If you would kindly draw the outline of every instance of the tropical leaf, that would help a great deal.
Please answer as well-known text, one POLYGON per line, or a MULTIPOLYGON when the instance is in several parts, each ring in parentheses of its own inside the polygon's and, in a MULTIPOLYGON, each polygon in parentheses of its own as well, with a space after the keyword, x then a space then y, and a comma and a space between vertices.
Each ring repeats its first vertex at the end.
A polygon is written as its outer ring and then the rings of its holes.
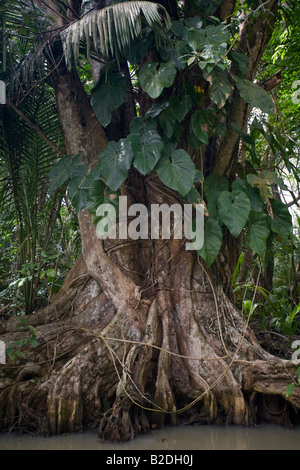
POLYGON ((157 28, 164 22, 168 28, 171 27, 171 22, 168 14, 164 7, 156 3, 141 1, 134 1, 115 4, 93 12, 89 13, 79 20, 73 23, 61 32, 61 36, 67 65, 70 67, 74 57, 76 63, 79 57, 80 41, 85 38, 88 57, 91 47, 91 41, 93 38, 93 44, 96 51, 105 57, 118 54, 125 51, 133 40, 142 34, 143 19, 151 28, 157 28))
POLYGON ((251 211, 249 220, 250 224, 246 236, 246 241, 250 248, 258 254, 259 256, 264 257, 266 250, 266 241, 270 234, 270 229, 267 215, 263 213, 251 211))
POLYGON ((263 113, 272 114, 274 111, 274 105, 273 101, 271 97, 263 88, 256 84, 246 79, 242 79, 234 76, 237 86, 238 90, 241 96, 245 101, 253 106, 261 109, 263 113))
POLYGON ((105 127, 111 122, 111 113, 120 106, 121 106, 124 101, 126 94, 126 81, 124 75, 118 72, 115 72, 107 74, 101 74, 100 79, 95 88, 93 88, 91 95, 91 104, 96 116, 101 124, 105 127))
POLYGON ((293 227, 291 215, 287 206, 278 200, 272 199, 270 200, 271 204, 273 213, 273 218, 270 217, 270 226, 272 231, 279 234, 283 239, 286 243, 293 227))
POLYGON ((143 132, 141 135, 134 134, 130 134, 127 138, 131 143, 134 154, 133 165, 141 174, 145 175, 151 171, 155 166, 161 156, 161 152, 163 148, 163 142, 160 136, 157 131, 152 130, 143 132))
POLYGON ((221 247, 223 234, 222 235, 222 230, 218 220, 211 217, 207 217, 204 221, 204 243, 201 249, 197 250, 198 254, 202 257, 208 268, 213 263, 219 252, 221 247))
POLYGON ((105 149, 99 156, 100 170, 101 174, 105 179, 107 184, 112 191, 118 190, 125 180, 132 162, 133 156, 134 156, 131 144, 125 139, 121 139, 117 142, 113 141, 109 142, 105 149))
POLYGON ((52 168, 49 175, 50 181, 49 191, 52 193, 60 187, 71 177, 72 173, 76 167, 80 164, 80 159, 81 159, 80 155, 72 156, 74 155, 68 155, 59 160, 52 168))
POLYGON ((185 195, 191 190, 193 185, 195 173, 195 167, 193 162, 188 154, 183 149, 179 149, 174 151, 171 155, 171 160, 165 157, 161 158, 156 167, 156 171, 159 177, 163 182, 166 186, 179 192, 180 194, 185 195))
POLYGON ((210 83, 209 94, 213 102, 220 108, 224 106, 227 100, 231 95, 233 89, 231 84, 229 78, 227 71, 216 65, 210 73, 205 73, 204 75, 206 80, 210 83))
POLYGON ((103 204, 112 204, 117 210, 118 206, 118 198, 120 194, 118 191, 113 191, 100 179, 95 179, 88 191, 87 204, 88 209, 91 214, 95 215, 98 207, 103 204))
POLYGON ((223 191, 229 191, 229 182, 227 178, 223 176, 216 177, 216 176, 212 174, 205 178, 203 186, 204 192, 207 202, 207 206, 208 212, 211 217, 218 217, 217 204, 219 195, 223 191))
POLYGON ((140 71, 139 76, 140 83, 144 91, 146 91, 150 97, 154 99, 158 98, 161 94, 164 88, 170 87, 173 83, 177 72, 174 61, 171 60, 165 63, 158 64, 158 62, 150 62, 143 65, 140 71))
POLYGON ((229 191, 222 191, 218 199, 218 212, 220 217, 222 221, 227 227, 231 233, 234 237, 238 237, 246 224, 250 210, 251 206, 250 202, 245 192, 239 190, 235 190, 230 193, 229 191))

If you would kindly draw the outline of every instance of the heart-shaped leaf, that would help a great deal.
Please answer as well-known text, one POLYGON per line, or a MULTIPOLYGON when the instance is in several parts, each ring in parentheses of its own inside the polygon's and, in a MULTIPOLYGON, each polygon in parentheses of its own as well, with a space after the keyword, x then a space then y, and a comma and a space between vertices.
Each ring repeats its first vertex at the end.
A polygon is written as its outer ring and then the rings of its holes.
POLYGON ((263 208, 263 202, 260 196, 259 191, 257 188, 250 186, 246 179, 245 179, 240 178, 235 180, 232 184, 232 189, 235 190, 239 190, 245 192, 250 201, 251 205, 251 209, 259 211, 263 208))
POLYGON ((191 99, 189 95, 185 95, 179 98, 176 96, 172 96, 169 101, 170 107, 170 111, 175 117, 179 122, 182 122, 185 117, 191 109, 192 107, 192 103, 191 99))
POLYGON ((288 238, 292 229, 292 220, 291 215, 287 206, 278 200, 272 199, 270 200, 271 204, 273 213, 273 218, 270 218, 270 226, 272 231, 276 233, 280 234, 284 241, 287 241, 288 238))
POLYGON ((65 183, 71 176, 73 171, 80 163, 81 158, 80 155, 72 156, 74 155, 68 155, 59 160, 52 168, 49 175, 50 181, 49 191, 52 193, 65 183))
POLYGON ((134 155, 133 164, 136 169, 142 174, 145 175, 151 171, 154 168, 161 156, 161 152, 164 145, 162 140, 158 132, 153 130, 145 131, 140 135, 130 134, 126 139, 131 143, 134 155))
POLYGON ((195 167, 193 162, 188 154, 183 149, 179 149, 174 151, 171 155, 171 159, 165 157, 161 158, 157 165, 155 169, 159 177, 163 182, 166 186, 179 192, 180 194, 185 195, 190 191, 193 185, 195 173, 195 167))
POLYGON ((229 182, 227 178, 223 176, 216 177, 216 176, 212 174, 205 178, 203 187, 205 196, 207 201, 207 206, 208 212, 211 217, 217 217, 218 215, 217 206, 218 198, 221 192, 229 189, 229 182))
POLYGON ((100 171, 102 176, 105 180, 110 189, 114 191, 120 188, 120 187, 127 177, 128 171, 131 165, 133 157, 133 152, 131 144, 125 139, 121 139, 117 142, 113 141, 109 142, 103 152, 99 155, 100 171))
POLYGON ((95 215, 98 207, 103 204, 112 204, 117 210, 118 206, 118 200, 119 202, 118 196, 120 195, 119 191, 113 191, 107 186, 105 184, 102 180, 98 179, 93 182, 93 183, 88 192, 87 203, 87 207, 90 213, 95 215))
POLYGON ((102 126, 106 127, 111 121, 111 113, 123 104, 126 94, 126 81, 124 75, 118 72, 114 72, 107 75, 103 74, 98 83, 91 93, 91 104, 95 114, 102 126))
POLYGON ((95 180, 100 178, 100 172, 99 167, 97 167, 88 172, 88 165, 79 165, 73 170, 71 179, 70 179, 68 187, 68 196, 76 210, 76 213, 79 213, 83 208, 87 206, 88 192, 90 188, 95 180))
POLYGON ((263 213, 251 211, 250 216, 250 224, 246 236, 246 241, 250 248, 252 248, 256 253, 262 257, 264 257, 266 250, 266 241, 270 234, 270 229, 267 215, 263 213))
POLYGON ((229 80, 229 76, 226 70, 224 70, 216 65, 210 73, 205 73, 204 75, 206 80, 210 83, 209 94, 213 102, 220 108, 224 106, 227 100, 230 96, 233 89, 231 84, 229 80))
POLYGON ((208 268, 216 258, 220 250, 222 242, 222 230, 218 220, 211 217, 206 217, 204 221, 204 243, 201 249, 197 250, 198 254, 202 257, 208 268))
POLYGON ((223 191, 220 195, 218 199, 218 212, 221 220, 227 227, 231 233, 234 237, 238 237, 242 230, 246 224, 249 214, 251 207, 250 201, 244 191, 235 190, 230 193, 229 191, 223 191))
POLYGON ((164 88, 170 87, 173 83, 177 72, 174 62, 171 60, 165 63, 158 64, 158 62, 152 62, 144 64, 141 69, 139 75, 139 79, 142 89, 147 92, 150 97, 154 99, 158 98, 161 94, 164 88))

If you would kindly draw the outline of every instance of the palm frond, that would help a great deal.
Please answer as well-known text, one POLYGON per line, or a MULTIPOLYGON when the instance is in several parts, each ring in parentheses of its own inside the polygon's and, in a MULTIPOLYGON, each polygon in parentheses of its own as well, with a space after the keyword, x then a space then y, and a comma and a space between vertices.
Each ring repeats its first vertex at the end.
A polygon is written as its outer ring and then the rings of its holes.
MULTIPOLYGON (((47 182, 50 167, 57 158, 57 154, 40 137, 28 124, 9 108, 1 108, 0 117, 0 211, 11 206, 20 219, 24 218, 24 190, 24 183, 28 188, 30 194, 35 195, 44 190, 47 182)), ((59 143, 61 133, 55 100, 52 91, 45 86, 41 87, 30 94, 22 104, 22 110, 32 122, 38 121, 43 131, 52 141, 59 143)), ((35 202, 32 201, 32 208, 35 202)))
POLYGON ((70 68, 73 56, 77 62, 79 55, 80 41, 85 38, 88 56, 91 46, 92 37, 94 47, 103 57, 107 57, 120 54, 129 45, 131 41, 141 35, 143 26, 143 21, 152 28, 162 26, 163 21, 168 29, 171 25, 171 20, 165 8, 160 4, 144 1, 132 1, 115 4, 102 9, 88 14, 81 19, 73 23, 61 32, 61 36, 67 65, 70 68))
MULTIPOLYGON (((37 7, 33 1, 29 0, 0 0, 0 21, 2 25, 2 38, 0 38, 1 51, 0 56, 0 64, 2 59, 2 68, 0 67, 0 78, 6 82, 8 97, 12 97, 15 92, 19 94, 21 100, 23 94, 35 84, 43 80, 50 73, 47 67, 48 61, 52 59, 51 52, 50 41, 46 41, 43 34, 51 25, 50 19, 46 15, 44 11, 37 7)), ((14 102, 19 101, 19 97, 14 95, 14 102)))

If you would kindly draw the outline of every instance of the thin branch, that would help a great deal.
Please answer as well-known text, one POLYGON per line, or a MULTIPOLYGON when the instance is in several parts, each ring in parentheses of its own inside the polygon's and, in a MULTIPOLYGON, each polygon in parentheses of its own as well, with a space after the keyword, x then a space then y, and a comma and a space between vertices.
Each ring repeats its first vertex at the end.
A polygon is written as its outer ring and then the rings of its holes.
POLYGON ((64 7, 64 8, 69 9, 76 19, 80 19, 80 16, 78 14, 70 5, 66 4, 61 0, 57 0, 55 1, 64 7))

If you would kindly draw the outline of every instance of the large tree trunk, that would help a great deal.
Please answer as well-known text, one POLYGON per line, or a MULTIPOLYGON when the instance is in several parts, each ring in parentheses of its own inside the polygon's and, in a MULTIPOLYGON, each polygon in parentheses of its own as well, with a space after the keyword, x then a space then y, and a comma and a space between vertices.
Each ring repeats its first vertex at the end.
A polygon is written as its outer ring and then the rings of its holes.
MULTIPOLYGON (((52 434, 76 431, 87 427, 98 428, 100 436, 113 441, 125 441, 142 432, 146 432, 155 424, 188 422, 249 425, 258 423, 260 419, 290 425, 300 406, 300 392, 298 387, 286 400, 286 387, 295 379, 296 367, 291 361, 279 359, 263 350, 241 313, 233 305, 230 295, 230 281, 238 250, 231 238, 227 240, 217 261, 209 271, 194 251, 186 251, 182 240, 143 240, 101 241, 97 237, 91 217, 86 209, 79 214, 82 243, 82 255, 71 270, 61 290, 47 307, 26 317, 26 323, 36 329, 38 348, 27 348, 25 359, 19 358, 0 366, 0 426, 2 430, 26 428, 52 434)), ((94 115, 77 75, 69 72, 62 65, 56 69, 53 80, 67 153, 78 154, 92 167, 107 143, 107 137, 94 115)), ((154 173, 142 178, 131 170, 124 193, 132 202, 136 200, 147 205, 178 202, 178 195, 163 186, 154 173)), ((233 119, 242 129, 247 113, 246 104, 237 96, 228 120, 228 131, 216 158, 214 173, 224 174, 234 161, 238 138, 229 125, 233 119)), ((16 317, 2 323, 0 339, 9 347, 16 340, 32 334, 26 326, 18 330, 20 320, 16 317)), ((254 38, 250 67, 253 72, 264 48, 266 39, 263 34, 254 38)))
MULTIPOLYGON (((98 428, 102 438, 115 441, 127 440, 142 432, 146 432, 153 424, 206 423, 250 425, 264 420, 290 425, 300 404, 300 394, 297 388, 286 402, 285 391, 295 373, 296 366, 292 362, 274 357, 262 349, 251 330, 225 294, 214 274, 206 269, 193 252, 186 251, 180 240, 131 243, 124 247, 107 242, 105 246, 96 238, 89 214, 84 210, 80 217, 83 228, 89 231, 82 255, 71 271, 62 289, 50 306, 29 316, 25 321, 38 332, 38 347, 26 350, 26 359, 19 358, 1 367, 1 403, 1 430, 25 428, 52 434, 77 431, 87 427, 98 428)), ((7 345, 27 335, 26 329, 16 331, 19 318, 11 318, 1 338, 7 345)), ((157 199, 154 182, 148 181, 149 200, 157 199)))
MULTIPOLYGON (((290 426, 300 405, 300 394, 297 388, 286 402, 286 388, 295 375, 296 366, 290 361, 277 358, 263 350, 245 320, 224 292, 223 282, 214 270, 208 270, 193 252, 185 250, 182 240, 125 241, 121 244, 111 240, 104 243, 97 238, 89 213, 84 210, 79 216, 83 238, 83 253, 69 274, 62 289, 50 306, 29 316, 25 321, 38 332, 38 347, 26 350, 26 359, 16 359, 1 367, 1 404, 0 411, 1 429, 24 428, 52 434, 78 431, 87 427, 98 428, 100 437, 114 441, 128 440, 156 425, 186 423, 206 423, 250 425, 264 420, 290 426)), ((162 195, 161 185, 153 175, 144 181, 148 204, 163 200, 172 203, 172 193, 168 190, 162 195)), ((7 345, 27 334, 26 329, 15 331, 19 325, 18 318, 12 318, 7 324, 2 338, 7 345)))

